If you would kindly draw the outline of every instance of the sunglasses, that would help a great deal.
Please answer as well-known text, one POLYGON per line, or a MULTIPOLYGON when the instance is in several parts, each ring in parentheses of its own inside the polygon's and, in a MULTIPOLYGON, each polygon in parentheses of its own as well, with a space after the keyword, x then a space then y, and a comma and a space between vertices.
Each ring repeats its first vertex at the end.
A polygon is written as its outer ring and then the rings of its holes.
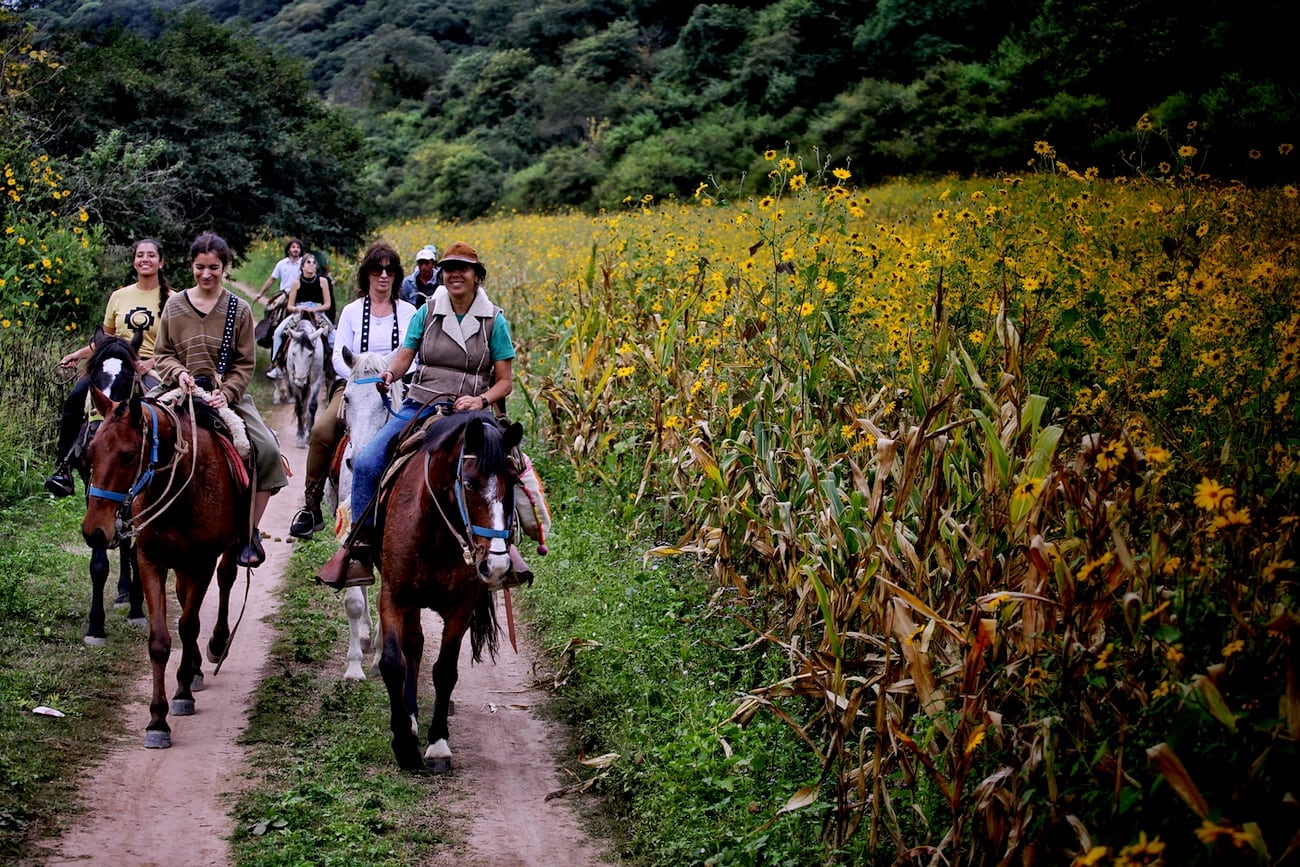
POLYGON ((395 275, 397 272, 396 266, 391 265, 376 265, 371 267, 370 272, 371 274, 376 276, 381 275, 395 275))

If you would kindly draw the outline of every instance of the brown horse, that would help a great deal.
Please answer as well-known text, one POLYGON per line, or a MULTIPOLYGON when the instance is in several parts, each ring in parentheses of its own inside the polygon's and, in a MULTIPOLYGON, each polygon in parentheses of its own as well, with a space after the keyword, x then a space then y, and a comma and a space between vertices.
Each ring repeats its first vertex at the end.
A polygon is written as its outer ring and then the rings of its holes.
POLYGON ((228 624, 229 593, 236 574, 236 560, 241 544, 241 521, 247 521, 249 492, 236 484, 218 435, 196 421, 211 412, 201 400, 193 400, 194 417, 138 397, 117 404, 95 388, 91 392, 103 420, 88 450, 91 478, 82 530, 88 546, 98 549, 113 547, 129 536, 135 538, 138 571, 149 615, 149 653, 153 676, 150 715, 143 742, 146 748, 165 748, 172 745, 164 680, 171 647, 166 608, 166 578, 169 568, 175 572, 175 594, 181 609, 178 628, 183 650, 170 712, 179 716, 195 713, 193 691, 202 689, 203 679, 198 642, 200 608, 218 562, 219 611, 208 647, 208 659, 215 663, 223 659, 231 633, 228 624))
POLYGON ((498 635, 491 591, 506 586, 511 566, 508 550, 517 473, 509 455, 522 439, 522 426, 516 422, 503 430, 494 415, 484 412, 460 412, 434 419, 420 448, 397 473, 384 508, 379 602, 382 648, 379 665, 389 696, 393 752, 402 769, 444 771, 451 768, 447 721, 463 637, 469 631, 474 662, 479 662, 485 646, 495 659, 498 635), (438 656, 433 667, 434 709, 424 756, 419 752, 417 682, 424 643, 421 615, 423 607, 437 611, 444 623, 438 656))

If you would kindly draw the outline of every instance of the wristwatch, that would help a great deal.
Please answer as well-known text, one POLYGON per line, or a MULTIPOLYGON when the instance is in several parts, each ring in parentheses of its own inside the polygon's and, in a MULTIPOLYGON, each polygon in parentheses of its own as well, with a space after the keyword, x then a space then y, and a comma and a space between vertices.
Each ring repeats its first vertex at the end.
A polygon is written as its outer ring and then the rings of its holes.
POLYGON ((482 406, 482 410, 487 410, 489 406, 489 402, 487 398, 481 395, 482 406))

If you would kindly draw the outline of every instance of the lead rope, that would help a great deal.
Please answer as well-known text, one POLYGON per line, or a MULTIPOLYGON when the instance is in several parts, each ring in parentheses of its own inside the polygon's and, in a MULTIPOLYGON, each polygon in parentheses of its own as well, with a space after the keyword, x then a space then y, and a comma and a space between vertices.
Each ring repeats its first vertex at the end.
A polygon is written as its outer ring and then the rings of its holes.
POLYGON ((164 497, 150 504, 142 511, 142 515, 133 519, 131 532, 133 536, 165 512, 189 485, 194 476, 196 461, 193 457, 197 449, 197 432, 192 394, 188 400, 188 412, 191 425, 191 442, 187 444, 179 434, 179 417, 169 408, 159 406, 155 407, 145 404, 151 413, 161 410, 165 412, 178 434, 176 438, 175 452, 169 464, 170 472, 164 490, 164 497), (172 488, 176 477, 178 461, 186 455, 191 455, 189 473, 182 485, 172 488))
POLYGON ((461 546, 465 565, 474 565, 474 554, 469 542, 457 532, 456 528, 450 521, 433 491, 429 480, 430 470, 430 454, 426 451, 424 455, 424 486, 447 527, 461 546))

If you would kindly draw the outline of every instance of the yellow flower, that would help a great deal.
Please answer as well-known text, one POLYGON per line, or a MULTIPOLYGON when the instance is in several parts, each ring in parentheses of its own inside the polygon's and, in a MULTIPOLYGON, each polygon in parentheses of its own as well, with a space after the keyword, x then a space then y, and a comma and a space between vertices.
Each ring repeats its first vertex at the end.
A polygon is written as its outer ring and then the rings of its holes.
POLYGON ((1283 156, 1288 155, 1295 149, 1292 143, 1283 143, 1278 146, 1278 153, 1283 156))
POLYGON ((796 168, 796 164, 794 160, 788 157, 787 157, 780 160, 778 164, 780 168, 785 171, 792 171, 796 168))
POLYGON ((975 750, 984 739, 986 734, 986 728, 983 725, 972 733, 965 747, 965 752, 968 756, 975 750))
POLYGON ((1194 501, 1196 506, 1207 511, 1214 511, 1225 507, 1226 503, 1232 502, 1234 498, 1234 492, 1232 488, 1223 486, 1218 482, 1207 477, 1203 477, 1202 481, 1197 486, 1194 501))
POLYGON ((1093 846, 1086 854, 1082 854, 1076 857, 1070 867, 1095 867, 1110 852, 1107 846, 1093 846))
POLYGON ((1184 145, 1179 148, 1178 153, 1179 157, 1184 158, 1189 158, 1193 157, 1197 154, 1197 150, 1194 146, 1188 145, 1184 145))
POLYGON ((1166 648, 1165 657, 1168 661, 1176 665, 1180 664, 1184 658, 1184 654, 1178 646, 1171 645, 1166 648))
POLYGON ((791 177, 789 182, 791 189, 796 191, 802 189, 806 186, 807 180, 805 174, 796 174, 791 177))
POLYGON ((1154 865, 1163 864, 1163 852, 1166 844, 1157 837, 1148 840, 1144 831, 1140 833, 1139 838, 1137 842, 1121 849, 1120 855, 1114 862, 1117 867, 1136 867, 1136 865, 1154 865))
POLYGON ((630 365, 618 367, 615 374, 619 378, 625 378, 632 375, 635 370, 634 366, 630 365))
POLYGON ((1127 447, 1121 440, 1112 440, 1097 454, 1095 461, 1097 468, 1103 471, 1107 471, 1118 466, 1127 454, 1127 447))
POLYGON ((1137 131, 1151 131, 1154 127, 1149 113, 1144 113, 1139 119, 1136 125, 1137 131))
POLYGON ((1037 140, 1034 145, 1034 150, 1036 154, 1049 156, 1054 154, 1054 149, 1046 140, 1037 140))
POLYGON ((761 210, 766 210, 772 207, 775 201, 775 199, 771 196, 766 196, 759 201, 758 206, 761 210))
POLYGON ((1149 462, 1158 465, 1163 465, 1170 461, 1171 455, 1169 451, 1162 446, 1154 445, 1147 448, 1146 457, 1149 462))
POLYGON ((1221 655, 1226 659, 1244 650, 1245 645, 1243 640, 1238 639, 1231 642, 1222 649, 1221 655))
POLYGON ((769 149, 764 152, 763 156, 766 161, 774 161, 777 157, 777 151, 773 149, 769 149))
POLYGON ((810 301, 806 301, 801 304, 799 309, 800 315, 805 317, 811 315, 816 309, 815 305, 810 301))
POLYGON ((674 429, 683 427, 683 419, 677 415, 669 415, 664 422, 664 429, 674 429))
POLYGON ((845 168, 835 168, 832 173, 834 177, 841 181, 847 180, 852 176, 849 170, 845 168))
POLYGON ((1262 158, 1262 152, 1257 149, 1253 148, 1248 151, 1248 157, 1253 160, 1257 160, 1262 158))

